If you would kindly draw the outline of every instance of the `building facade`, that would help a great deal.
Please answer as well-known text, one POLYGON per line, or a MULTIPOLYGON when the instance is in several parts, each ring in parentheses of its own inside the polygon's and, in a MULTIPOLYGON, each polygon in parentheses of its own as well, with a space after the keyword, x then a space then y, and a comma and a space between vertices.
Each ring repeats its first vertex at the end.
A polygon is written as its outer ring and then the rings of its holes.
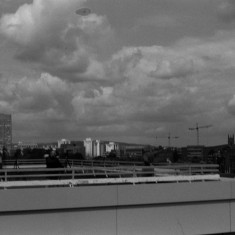
POLYGON ((91 158, 93 157, 93 140, 91 138, 87 138, 84 140, 85 154, 86 158, 90 159, 91 158))
POLYGON ((69 144, 72 142, 70 140, 64 139, 60 139, 62 140, 58 140, 58 148, 62 147, 60 146, 65 144, 69 144))
POLYGON ((33 142, 25 142, 19 141, 15 148, 17 148, 26 149, 24 148, 33 149, 38 148, 38 144, 33 142))
POLYGON ((4 145, 8 150, 11 150, 12 146, 12 119, 11 115, 5 114, 0 114, 0 147, 1 149, 4 145))
POLYGON ((63 144, 62 143, 60 147, 61 153, 68 154, 68 155, 66 156, 71 157, 71 153, 72 155, 76 155, 83 158, 84 160, 85 156, 85 149, 84 142, 82 141, 72 141, 69 143, 63 144))
POLYGON ((119 144, 114 142, 105 141, 99 140, 94 140, 90 138, 86 138, 84 141, 85 153, 87 159, 88 159, 100 156, 105 157, 109 153, 112 151, 117 151, 119 148, 119 144))

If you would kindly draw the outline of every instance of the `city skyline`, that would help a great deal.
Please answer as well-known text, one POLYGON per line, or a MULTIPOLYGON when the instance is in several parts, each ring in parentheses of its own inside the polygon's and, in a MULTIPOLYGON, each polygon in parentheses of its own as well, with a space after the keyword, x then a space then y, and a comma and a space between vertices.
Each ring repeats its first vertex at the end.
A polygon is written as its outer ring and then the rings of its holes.
POLYGON ((180 138, 170 140, 172 146, 197 145, 197 132, 188 130, 198 126, 213 126, 200 131, 200 144, 210 146, 226 143, 228 135, 235 132, 235 22, 235 2, 230 0, 221 1, 217 0, 152 0, 148 1, 136 0, 119 1, 115 0, 21 0, 17 1, 1 0, 0 8, 0 113, 12 114, 12 142, 33 140, 37 142, 56 140, 61 138, 74 139, 84 139, 89 136, 94 139, 106 139, 119 142, 156 145, 167 145, 169 133, 180 138), (76 10, 87 6, 92 12, 85 16, 76 15, 76 10))

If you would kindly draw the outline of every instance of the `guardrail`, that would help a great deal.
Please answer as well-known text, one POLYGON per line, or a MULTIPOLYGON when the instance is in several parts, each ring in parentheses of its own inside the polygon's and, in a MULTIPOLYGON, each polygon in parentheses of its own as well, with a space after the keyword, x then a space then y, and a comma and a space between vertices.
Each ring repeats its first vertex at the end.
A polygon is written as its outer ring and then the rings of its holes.
MULTIPOLYGON (((85 160, 69 159, 67 160, 63 158, 60 159, 60 160, 62 164, 66 164, 72 166, 104 166, 102 167, 117 166, 123 165, 127 166, 131 165, 132 166, 138 166, 143 165, 143 162, 129 161, 123 161, 99 160, 85 160)), ((18 165, 40 165, 45 164, 45 159, 18 159, 18 165)), ((15 159, 9 159, 3 161, 3 164, 9 166, 14 165, 15 161, 15 159)))
POLYGON ((203 164, 187 165, 172 165, 165 166, 124 166, 102 167, 95 166, 91 167, 83 166, 67 168, 56 168, 51 169, 47 168, 31 168, 9 169, 0 169, 0 180, 5 182, 10 181, 15 181, 24 180, 28 181, 33 180, 51 180, 78 179, 101 178, 107 178, 148 177, 158 176, 159 177, 165 176, 194 175, 204 175, 219 174, 218 165, 207 165, 203 164))

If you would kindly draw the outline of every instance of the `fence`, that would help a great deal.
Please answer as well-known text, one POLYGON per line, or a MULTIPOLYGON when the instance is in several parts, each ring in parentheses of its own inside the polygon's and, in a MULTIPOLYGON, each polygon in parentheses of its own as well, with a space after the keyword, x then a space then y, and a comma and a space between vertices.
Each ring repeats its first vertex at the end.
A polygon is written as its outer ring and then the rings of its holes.
POLYGON ((113 166, 109 167, 89 166, 84 166, 52 169, 46 168, 31 168, 9 169, 0 169, 0 180, 3 181, 33 180, 61 179, 59 180, 67 179, 106 178, 116 178, 139 177, 167 176, 188 175, 198 175, 219 174, 218 165, 194 164, 196 165, 175 165, 159 166, 113 166))
MULTIPOLYGON (((143 162, 129 161, 121 161, 99 160, 86 160, 68 159, 69 160, 64 159, 60 159, 61 163, 69 163, 70 166, 101 166, 105 167, 114 166, 118 166, 122 165, 129 166, 138 166, 143 165, 143 162)), ((45 165, 45 159, 19 159, 18 161, 18 165, 45 165)), ((11 166, 14 165, 15 161, 14 159, 9 159, 11 160, 5 160, 4 159, 3 164, 7 166, 11 166)))

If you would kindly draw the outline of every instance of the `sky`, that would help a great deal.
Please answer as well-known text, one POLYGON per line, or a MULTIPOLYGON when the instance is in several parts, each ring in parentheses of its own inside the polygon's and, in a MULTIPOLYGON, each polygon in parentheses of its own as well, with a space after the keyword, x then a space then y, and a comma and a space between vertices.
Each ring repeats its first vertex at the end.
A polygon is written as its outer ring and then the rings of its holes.
POLYGON ((12 114, 13 128, 13 142, 28 141, 35 142, 56 141, 62 138, 73 140, 81 140, 88 138, 124 142, 168 146, 168 138, 170 134, 172 146, 196 145, 196 131, 188 128, 211 125, 211 127, 199 129, 200 144, 215 145, 227 143, 227 135, 235 133, 235 0, 229 0, 70 0, 1 0, 0 5, 0 113, 12 114), (91 13, 86 16, 77 15, 76 10, 85 7, 91 8, 91 13))

